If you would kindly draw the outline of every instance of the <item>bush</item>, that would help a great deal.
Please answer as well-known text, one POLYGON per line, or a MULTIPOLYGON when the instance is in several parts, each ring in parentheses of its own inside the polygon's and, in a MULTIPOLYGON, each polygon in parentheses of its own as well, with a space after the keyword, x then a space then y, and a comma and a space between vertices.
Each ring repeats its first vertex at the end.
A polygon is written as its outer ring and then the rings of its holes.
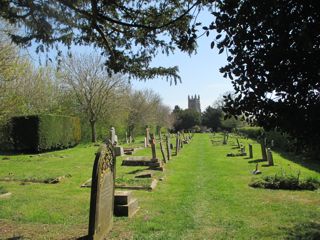
POLYGON ((277 189, 296 190, 315 190, 320 188, 320 180, 315 178, 308 178, 304 180, 300 180, 300 173, 296 176, 292 175, 287 175, 283 173, 280 175, 268 176, 262 177, 264 178, 255 179, 248 185, 255 188, 277 189))
POLYGON ((26 116, 14 117, 11 119, 12 131, 12 137, 14 145, 14 150, 21 152, 40 152, 57 149, 61 149, 74 146, 80 142, 81 136, 80 120, 78 118, 72 117, 52 115, 35 115, 33 116, 26 116))
POLYGON ((240 133, 244 135, 249 138, 256 139, 260 136, 261 136, 262 132, 263 132, 263 128, 259 127, 243 127, 238 129, 238 133, 240 133))

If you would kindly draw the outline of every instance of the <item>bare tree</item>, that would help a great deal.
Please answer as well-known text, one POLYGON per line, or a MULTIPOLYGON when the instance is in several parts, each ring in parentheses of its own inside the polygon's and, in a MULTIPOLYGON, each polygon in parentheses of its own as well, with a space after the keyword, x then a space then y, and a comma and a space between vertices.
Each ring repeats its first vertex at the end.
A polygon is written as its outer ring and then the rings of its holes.
POLYGON ((112 104, 116 92, 127 87, 127 81, 118 75, 108 76, 102 57, 95 55, 80 55, 64 59, 61 70, 63 82, 65 87, 74 93, 81 110, 86 116, 91 126, 92 143, 96 141, 96 123, 101 117, 105 116, 108 110, 108 104, 112 104))

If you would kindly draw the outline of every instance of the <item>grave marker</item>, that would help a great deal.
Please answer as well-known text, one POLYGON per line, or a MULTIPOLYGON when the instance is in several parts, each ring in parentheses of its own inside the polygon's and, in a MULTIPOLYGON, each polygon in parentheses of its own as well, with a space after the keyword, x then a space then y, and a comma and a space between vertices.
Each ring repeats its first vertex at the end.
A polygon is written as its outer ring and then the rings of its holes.
POLYGON ((95 158, 92 175, 92 183, 91 190, 90 207, 89 222, 88 239, 97 240, 104 239, 111 229, 113 224, 114 198, 115 163, 116 159, 113 151, 112 146, 110 141, 110 143, 102 145, 98 151, 95 158))
POLYGON ((150 131, 148 127, 146 127, 146 138, 147 146, 149 146, 150 140, 150 131))
POLYGON ((156 144, 154 134, 151 134, 150 138, 151 136, 151 138, 150 142, 152 151, 152 160, 157 159, 156 154, 156 144))
POLYGON ((116 128, 112 127, 110 129, 110 136, 111 144, 114 145, 115 143, 115 139, 116 141, 115 137, 116 139, 115 134, 115 129, 116 128))
POLYGON ((266 139, 262 139, 260 144, 261 144, 262 159, 265 161, 267 161, 266 144, 265 146, 266 139))
POLYGON ((252 144, 249 144, 249 158, 253 158, 253 149, 252 144))
POLYGON ((269 166, 274 166, 273 158, 271 149, 269 147, 267 150, 267 158, 269 166))
POLYGON ((170 134, 167 134, 166 139, 166 146, 167 154, 167 158, 169 161, 171 157, 171 153, 170 140, 170 134))

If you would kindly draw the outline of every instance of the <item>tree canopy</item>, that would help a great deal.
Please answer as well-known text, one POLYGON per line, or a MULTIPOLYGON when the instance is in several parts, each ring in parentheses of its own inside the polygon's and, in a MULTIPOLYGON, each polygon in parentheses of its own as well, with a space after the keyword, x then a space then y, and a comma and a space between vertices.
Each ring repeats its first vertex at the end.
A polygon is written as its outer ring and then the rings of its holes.
POLYGON ((140 79, 146 79, 158 76, 167 76, 175 81, 180 80, 177 67, 151 67, 150 63, 153 57, 159 52, 168 54, 173 52, 176 47, 186 52, 194 52, 196 45, 194 40, 196 36, 193 32, 188 30, 190 25, 195 24, 192 17, 209 1, 205 0, 155 1, 148 0, 114 1, 93 0, 79 1, 62 0, 54 1, 24 1, 0 0, 0 16, 12 24, 24 27, 10 35, 15 44, 27 46, 37 42, 38 46, 37 51, 44 51, 49 48, 57 47, 58 42, 69 47, 73 45, 93 45, 101 49, 103 54, 106 58, 106 64, 109 70, 117 73, 121 72, 140 79))
POLYGON ((217 46, 220 53, 226 52, 228 64, 220 69, 224 76, 231 79, 235 90, 235 97, 226 97, 226 105, 224 110, 233 115, 239 115, 243 114, 252 122, 257 123, 267 129, 278 128, 307 143, 317 144, 320 134, 320 89, 319 72, 320 50, 320 2, 309 0, 304 1, 292 0, 253 1, 249 0, 238 1, 232 0, 216 0, 216 9, 213 13, 215 19, 206 29, 218 32, 210 47, 217 46))

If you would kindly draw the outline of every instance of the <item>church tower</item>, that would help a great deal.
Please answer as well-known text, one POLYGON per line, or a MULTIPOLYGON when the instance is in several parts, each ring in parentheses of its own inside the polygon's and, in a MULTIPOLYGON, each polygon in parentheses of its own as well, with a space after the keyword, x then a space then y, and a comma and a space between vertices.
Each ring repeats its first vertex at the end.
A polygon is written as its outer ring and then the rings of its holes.
POLYGON ((200 100, 200 95, 196 96, 195 94, 194 98, 192 95, 191 98, 188 94, 188 109, 194 110, 200 113, 201 113, 200 100))

